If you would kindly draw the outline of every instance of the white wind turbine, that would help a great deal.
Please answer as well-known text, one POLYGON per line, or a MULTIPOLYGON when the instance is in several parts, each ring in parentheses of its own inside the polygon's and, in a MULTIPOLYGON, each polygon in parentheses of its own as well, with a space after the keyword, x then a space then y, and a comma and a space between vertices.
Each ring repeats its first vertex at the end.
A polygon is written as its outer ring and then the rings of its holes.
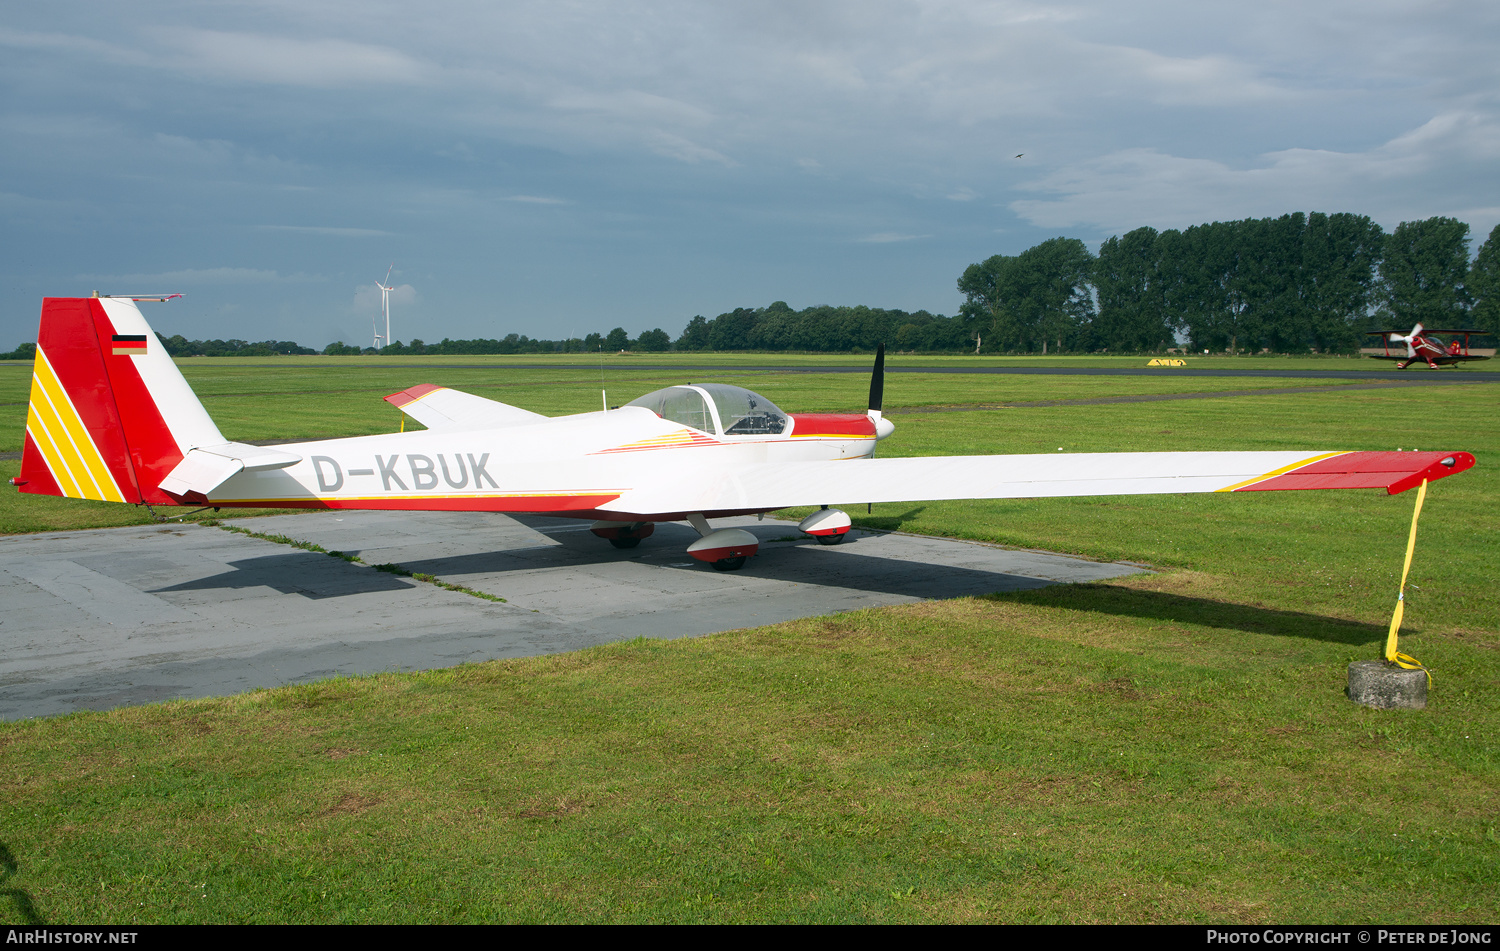
MULTIPOLYGON (((385 334, 383 338, 380 333, 378 323, 375 328, 374 347, 378 350, 382 348, 382 338, 388 344, 390 340, 389 295, 393 287, 377 281, 377 286, 382 292, 382 306, 385 322, 385 334)), ((392 262, 385 279, 388 282, 394 266, 392 262)))

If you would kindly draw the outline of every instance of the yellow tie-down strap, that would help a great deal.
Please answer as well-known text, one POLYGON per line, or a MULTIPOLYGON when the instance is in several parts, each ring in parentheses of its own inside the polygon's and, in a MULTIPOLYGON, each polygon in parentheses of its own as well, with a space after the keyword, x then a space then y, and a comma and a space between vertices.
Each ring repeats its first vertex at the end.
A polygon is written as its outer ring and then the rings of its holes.
POLYGON ((1404 590, 1413 557, 1418 521, 1424 500, 1428 482, 1424 479, 1418 490, 1401 579, 1398 600, 1389 629, 1385 650, 1385 660, 1406 669, 1422 669, 1427 676, 1430 688, 1432 681, 1431 672, 1418 660, 1397 650, 1398 633, 1404 614, 1404 590))

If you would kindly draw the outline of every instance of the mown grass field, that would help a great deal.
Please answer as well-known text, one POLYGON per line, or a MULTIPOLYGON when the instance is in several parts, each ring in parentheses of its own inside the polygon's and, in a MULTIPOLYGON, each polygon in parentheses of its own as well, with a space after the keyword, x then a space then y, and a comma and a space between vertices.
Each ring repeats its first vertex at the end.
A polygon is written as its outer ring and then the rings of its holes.
MULTIPOLYGON (((1381 713, 1343 697, 1346 664, 1378 655, 1398 581, 1413 496, 1339 492, 890 505, 850 509, 866 525, 1150 563, 1158 572, 1120 581, 846 614, 684 641, 638 641, 567 654, 0 725, 0 919, 12 921, 243 921, 1494 922, 1500 915, 1500 530, 1498 385, 1273 393, 1306 380, 901 376, 887 378, 887 408, 1016 404, 1016 408, 901 414, 882 454, 1252 448, 1468 449, 1480 465, 1430 489, 1413 569, 1402 646, 1436 671, 1428 710, 1381 713), (1261 394, 1158 402, 1024 406, 1042 401, 1259 389, 1261 394)), ((264 439, 393 431, 399 417, 379 396, 428 379, 553 414, 595 408, 597 376, 563 369, 390 371, 397 368, 237 369, 223 361, 186 371, 229 438, 264 439)), ((867 379, 855 374, 726 372, 718 377, 756 388, 790 411, 861 409, 867 379)), ((50 519, 97 520, 96 506, 4 494, 5 530, 36 530, 50 519)), ((621 369, 608 381, 612 404, 675 380, 621 369)))

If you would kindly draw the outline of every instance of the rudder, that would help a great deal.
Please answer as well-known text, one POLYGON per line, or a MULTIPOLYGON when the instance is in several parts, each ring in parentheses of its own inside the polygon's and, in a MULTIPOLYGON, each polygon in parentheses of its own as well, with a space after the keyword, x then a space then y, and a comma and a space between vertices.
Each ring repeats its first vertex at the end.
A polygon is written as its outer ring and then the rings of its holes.
POLYGON ((159 484, 192 447, 225 442, 132 300, 120 298, 47 298, 43 303, 20 476, 15 481, 22 492, 107 501, 172 505, 180 501, 159 490, 159 484))

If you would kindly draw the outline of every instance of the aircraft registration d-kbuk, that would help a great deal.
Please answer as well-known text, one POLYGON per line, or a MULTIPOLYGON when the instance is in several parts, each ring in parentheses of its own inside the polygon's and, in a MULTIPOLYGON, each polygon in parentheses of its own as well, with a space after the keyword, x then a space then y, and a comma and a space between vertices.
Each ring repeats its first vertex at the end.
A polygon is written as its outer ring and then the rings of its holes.
POLYGON ((832 503, 1360 488, 1383 488, 1393 494, 1468 469, 1475 459, 1467 452, 1317 451, 1169 452, 873 458, 877 443, 895 430, 882 414, 883 348, 876 358, 866 414, 795 414, 746 389, 722 384, 689 384, 656 390, 615 409, 553 418, 447 388, 420 384, 385 398, 427 429, 260 448, 224 438, 130 297, 48 298, 42 307, 21 472, 12 482, 27 493, 163 506, 274 507, 536 513, 591 520, 593 533, 624 549, 651 535, 657 522, 686 521, 701 534, 688 553, 722 571, 741 567, 757 550, 757 536, 741 529, 712 527, 708 519, 762 513, 795 506, 821 506, 798 527, 826 544, 841 540, 851 523, 832 503))
POLYGON ((1395 330, 1369 331, 1366 336, 1380 336, 1384 344, 1384 354, 1365 353, 1372 358, 1399 361, 1396 369, 1403 369, 1420 359, 1425 361, 1429 367, 1435 369, 1444 364, 1450 365, 1473 360, 1488 360, 1489 356, 1472 353, 1469 346, 1471 336, 1485 334, 1480 330, 1425 330, 1421 323, 1417 323, 1408 335, 1395 330), (1455 339, 1445 345, 1434 334, 1441 334, 1455 337, 1462 336, 1462 341, 1455 339), (1392 351, 1391 344, 1404 343, 1404 350, 1392 351))

